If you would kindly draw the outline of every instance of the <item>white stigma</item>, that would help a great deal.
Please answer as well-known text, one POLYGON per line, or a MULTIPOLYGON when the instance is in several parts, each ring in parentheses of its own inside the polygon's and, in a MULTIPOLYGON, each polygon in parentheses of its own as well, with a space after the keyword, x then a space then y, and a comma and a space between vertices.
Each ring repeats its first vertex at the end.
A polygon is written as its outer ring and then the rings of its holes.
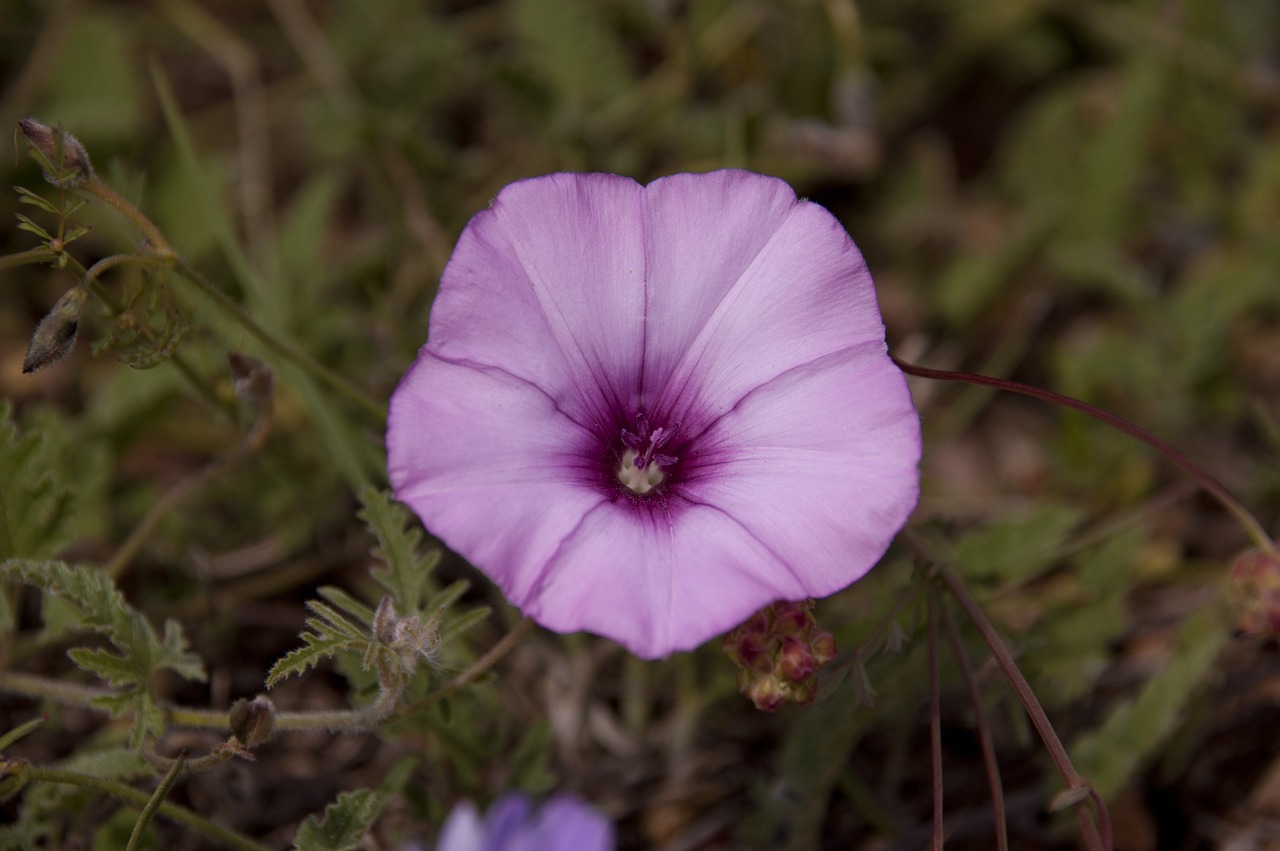
POLYGON ((641 468, 634 465, 639 454, 635 449, 629 449, 624 452, 617 474, 619 481, 633 492, 639 495, 646 494, 663 481, 664 476, 656 460, 641 468))

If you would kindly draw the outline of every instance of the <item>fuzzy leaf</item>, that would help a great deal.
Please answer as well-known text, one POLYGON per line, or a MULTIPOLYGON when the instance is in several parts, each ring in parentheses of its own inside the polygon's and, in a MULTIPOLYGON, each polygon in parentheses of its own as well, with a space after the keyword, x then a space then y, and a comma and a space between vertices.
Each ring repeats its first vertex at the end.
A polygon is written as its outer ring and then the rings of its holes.
POLYGON ((371 575, 392 594, 398 611, 406 616, 422 611, 423 601, 431 586, 430 575, 439 559, 439 552, 434 550, 422 555, 418 551, 422 536, 421 529, 411 525, 406 508, 383 492, 370 487, 363 490, 360 497, 363 507, 359 515, 378 542, 372 554, 384 562, 385 567, 372 569, 371 575))
POLYGON ((358 847, 362 839, 380 813, 384 802, 382 798, 370 789, 340 794, 335 802, 327 807, 322 817, 310 816, 301 824, 295 836, 294 848, 298 851, 349 851, 358 847))
POLYGON ((159 735, 164 729, 163 714, 152 698, 147 687, 153 675, 161 669, 168 669, 189 680, 204 681, 205 675, 199 658, 188 652, 180 627, 172 621, 166 623, 162 641, 145 618, 128 604, 105 572, 94 568, 69 566, 62 562, 10 559, 0 564, 0 578, 22 581, 58 597, 71 608, 79 619, 79 626, 102 634, 110 640, 119 655, 100 649, 76 648, 69 651, 72 660, 85 669, 103 677, 116 686, 129 688, 121 693, 100 698, 100 705, 115 715, 131 714, 135 719, 130 735, 131 741, 138 745, 146 737, 159 735))

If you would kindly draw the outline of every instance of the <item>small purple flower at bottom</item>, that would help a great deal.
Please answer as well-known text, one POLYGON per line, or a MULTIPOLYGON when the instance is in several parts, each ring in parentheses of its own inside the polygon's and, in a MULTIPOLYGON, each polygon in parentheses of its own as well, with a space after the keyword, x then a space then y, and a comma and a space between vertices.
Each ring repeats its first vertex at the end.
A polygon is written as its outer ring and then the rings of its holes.
POLYGON ((903 374, 889 357, 872 279, 858 250, 836 218, 774 177, 728 170, 666 177, 645 186, 616 175, 562 173, 513 183, 467 225, 442 276, 425 346, 391 398, 387 437, 389 476, 398 499, 410 505, 432 533, 488 575, 523 613, 555 632, 589 631, 612 638, 645 659, 687 650, 729 630, 772 601, 826 597, 860 578, 878 561, 915 507, 919 490, 920 424, 903 374))
POLYGON ((573 795, 561 794, 551 797, 536 811, 528 795, 513 791, 496 801, 483 818, 472 802, 464 801, 455 807, 443 827, 436 851, 567 851, 613 851, 615 844, 614 829, 611 822, 573 795))

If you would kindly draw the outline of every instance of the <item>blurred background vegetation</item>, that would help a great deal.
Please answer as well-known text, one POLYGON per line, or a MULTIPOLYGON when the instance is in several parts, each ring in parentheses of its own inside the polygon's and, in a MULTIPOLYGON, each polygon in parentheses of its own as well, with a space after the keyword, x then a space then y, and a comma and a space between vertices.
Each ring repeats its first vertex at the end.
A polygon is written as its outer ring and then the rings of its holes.
MULTIPOLYGON (((388 0, 379 2, 6 0, 0 20, 0 127, 30 115, 76 134, 106 181, 153 218, 178 252, 269 328, 383 401, 423 341, 435 285, 458 231, 508 181, 557 170, 611 171, 646 181, 668 173, 738 166, 781 176, 844 221, 873 269, 894 353, 922 364, 1016 378, 1081 397, 1149 427, 1213 471, 1276 535, 1280 487, 1280 4, 1267 0, 388 0)), ((1084 772, 1111 801, 1119 849, 1273 848, 1280 811, 1280 664, 1273 641, 1234 638, 1228 571, 1248 542, 1233 520, 1148 448, 1079 415, 976 388, 913 382, 925 427, 924 498, 912 524, 931 547, 953 560, 1005 634, 1084 772)), ((366 848, 430 838, 458 797, 488 799, 509 787, 578 790, 618 821, 622 848, 923 848, 930 832, 925 644, 914 607, 898 620, 912 641, 867 663, 874 709, 854 678, 819 706, 762 716, 734 693, 733 673, 716 648, 645 666, 600 640, 533 635, 491 678, 432 716, 373 735, 285 735, 240 761, 180 781, 170 799, 278 848, 341 790, 378 787, 391 795, 366 848)), ((125 333, 119 317, 92 302, 71 357, 32 376, 20 372, 31 330, 74 280, 67 270, 27 264, 0 272, 0 391, 22 432, 42 435, 49 475, 69 484, 76 504, 65 558, 106 564, 157 502, 236 447, 246 423, 234 407, 227 352, 244 350, 276 368, 275 427, 261 453, 218 466, 165 514, 118 577, 127 598, 154 619, 179 619, 210 673, 208 684, 171 683, 171 700, 216 708, 258 692, 273 661, 296 644, 307 600, 325 583, 370 599, 368 537, 355 514, 360 484, 385 485, 379 420, 277 359, 180 278, 126 269, 103 278, 133 322, 183 332, 179 365, 125 333)), ((1045 813, 1056 782, 1024 719, 973 641, 1007 786, 1013 848, 1074 848, 1073 822, 1045 813)), ((995 847, 972 711, 950 661, 942 693, 950 848, 995 847)), ((0 809, 0 824, 41 807, 47 847, 122 848, 138 812, 106 798, 27 790, 0 809)), ((895 549, 873 576, 818 607, 819 621, 851 649, 914 580, 911 554, 895 549)), ((50 766, 120 744, 121 728, 93 712, 45 707, 52 719, 9 753, 50 766)), ((43 626, 34 592, 11 589, 20 616, 7 664, 35 673, 70 676, 65 635, 43 626)), ((90 204, 72 219, 92 229, 70 249, 82 263, 138 247, 139 236, 113 211, 90 204)), ((361 677, 323 670, 281 689, 282 706, 342 706, 361 677)), ((516 619, 480 580, 469 597, 499 611, 453 651, 461 667, 516 619)), ((39 212, 0 194, 0 256, 37 245, 12 215, 39 212)), ((28 156, 2 156, 0 182, 57 197, 28 156)), ((206 840, 159 819, 151 846, 197 848, 206 840)), ((0 732, 42 709, 30 699, 0 699, 0 732)), ((214 740, 175 730, 162 749, 206 751, 214 740)), ((446 555, 442 577, 477 577, 446 555)))

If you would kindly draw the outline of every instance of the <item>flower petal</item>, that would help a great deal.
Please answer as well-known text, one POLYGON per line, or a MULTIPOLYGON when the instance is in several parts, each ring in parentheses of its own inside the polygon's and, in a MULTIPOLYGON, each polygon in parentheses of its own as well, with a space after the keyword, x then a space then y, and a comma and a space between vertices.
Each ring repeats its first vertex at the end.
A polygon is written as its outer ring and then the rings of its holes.
POLYGON ((697 429, 732 407, 745 393, 788 370, 861 343, 874 344, 884 358, 884 332, 870 275, 858 250, 838 222, 824 209, 809 202, 797 202, 737 279, 727 288, 670 374, 657 406, 673 420, 683 420, 686 428, 697 429))
POLYGON ((886 357, 847 358, 838 353, 806 367, 795 369, 751 392, 699 439, 699 460, 684 486, 690 497, 718 507, 750 531, 778 559, 804 574, 804 596, 826 596, 858 579, 878 561, 917 503, 919 486, 917 467, 921 449, 919 422, 903 375, 886 357))
POLYGON ((416 361, 391 399, 387 436, 389 475, 398 499, 410 505, 432 532, 483 569, 518 606, 542 579, 538 565, 546 562, 578 523, 580 517, 605 498, 585 482, 598 471, 584 467, 582 446, 594 439, 556 409, 547 395, 537 388, 498 369, 485 370, 445 362, 426 353, 416 361))
POLYGON ((442 278, 440 291, 432 311, 427 351, 450 360, 502 367, 543 389, 577 419, 605 419, 611 406, 634 409, 643 353, 645 255, 642 244, 641 205, 642 186, 629 179, 610 175, 557 174, 510 184, 497 196, 490 209, 476 215, 463 233, 442 278))
POLYGON ((477 809, 471 801, 461 801, 452 810, 441 831, 435 851, 488 851, 485 840, 486 832, 477 809))
POLYGON ((558 851, 563 848, 575 851, 612 851, 615 844, 613 823, 575 796, 567 794, 559 794, 544 802, 535 818, 533 833, 535 840, 531 847, 537 851, 558 851))

